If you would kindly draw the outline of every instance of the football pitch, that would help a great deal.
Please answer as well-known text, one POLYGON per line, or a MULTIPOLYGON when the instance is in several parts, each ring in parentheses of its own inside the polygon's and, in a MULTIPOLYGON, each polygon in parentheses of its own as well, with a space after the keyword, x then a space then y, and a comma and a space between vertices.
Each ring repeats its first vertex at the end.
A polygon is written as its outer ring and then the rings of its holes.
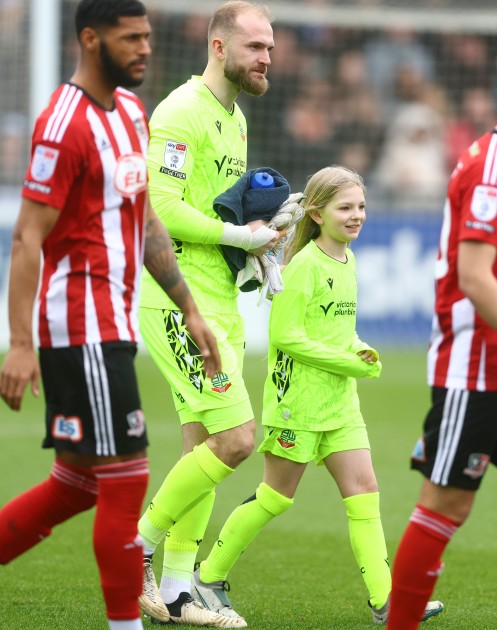
MULTIPOLYGON (((232 603, 253 630, 372 630, 373 626, 367 604, 367 593, 349 546, 345 512, 340 496, 326 470, 310 465, 298 490, 294 507, 269 525, 242 556, 230 575, 232 603)), ((6 567, 0 567, 0 629, 61 630, 83 629, 106 630, 107 625, 92 548, 91 530, 94 513, 90 511, 57 528, 51 537, 6 567)), ((391 560, 416 498, 422 477, 408 468, 408 457, 417 438, 430 397, 425 381, 425 358, 423 352, 401 351, 382 353, 383 373, 379 380, 360 382, 361 407, 368 426, 375 467, 380 487, 383 522, 391 560)), ((445 555, 446 567, 433 596, 446 604, 445 614, 422 625, 426 629, 489 630, 497 628, 497 608, 494 597, 497 574, 497 544, 495 536, 495 469, 489 470, 470 519, 456 535, 445 555)), ((0 504, 47 477, 53 457, 52 451, 41 451, 43 403, 27 393, 21 413, 10 412, 2 401, 0 417, 0 504)), ((148 356, 141 353, 136 362, 151 445, 149 449, 151 475, 149 497, 155 492, 167 472, 180 455, 180 432, 170 393, 148 356)), ((199 559, 205 557, 230 511, 254 492, 261 479, 263 456, 255 453, 218 488, 214 512, 199 553, 199 559)), ((248 356, 244 372, 256 414, 259 418, 266 363, 262 357, 248 356)), ((157 552, 154 566, 160 566, 161 560, 157 552)), ((145 628, 151 628, 149 620, 144 621, 145 628)))

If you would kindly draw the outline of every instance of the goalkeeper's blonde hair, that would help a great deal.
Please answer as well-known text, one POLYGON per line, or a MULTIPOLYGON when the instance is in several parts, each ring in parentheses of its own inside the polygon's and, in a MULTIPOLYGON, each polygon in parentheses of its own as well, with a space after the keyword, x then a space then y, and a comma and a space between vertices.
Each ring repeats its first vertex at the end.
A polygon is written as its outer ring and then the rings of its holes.
POLYGON ((291 259, 296 254, 312 240, 316 239, 320 234, 320 227, 308 213, 313 210, 319 210, 325 207, 337 193, 352 186, 358 186, 366 193, 366 187, 362 178, 357 172, 339 165, 331 165, 320 170, 310 177, 304 191, 305 199, 302 204, 305 210, 305 215, 297 224, 293 238, 285 249, 283 262, 287 264, 291 259))
POLYGON ((236 21, 238 16, 248 11, 256 11, 260 15, 267 18, 270 23, 272 20, 269 10, 266 5, 252 2, 245 0, 228 0, 217 9, 210 21, 208 29, 208 42, 212 41, 213 37, 221 35, 228 39, 237 29, 236 21))

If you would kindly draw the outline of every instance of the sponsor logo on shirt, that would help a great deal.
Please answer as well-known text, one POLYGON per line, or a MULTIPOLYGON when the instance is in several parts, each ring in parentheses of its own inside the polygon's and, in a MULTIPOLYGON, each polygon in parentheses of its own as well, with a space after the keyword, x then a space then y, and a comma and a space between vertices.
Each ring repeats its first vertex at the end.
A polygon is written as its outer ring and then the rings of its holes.
POLYGON ((126 155, 121 155, 117 161, 114 179, 114 184, 117 191, 124 197, 130 197, 146 189, 147 185, 147 170, 145 158, 141 153, 133 153, 126 155))
POLYGON ((224 155, 221 161, 215 160, 216 166, 217 166, 218 174, 220 174, 225 166, 225 176, 228 177, 234 175, 240 177, 245 173, 246 169, 246 162, 239 158, 233 157, 229 157, 224 155))
POLYGON ((62 415, 58 415, 53 418, 52 427, 52 438, 60 440, 67 440, 73 442, 77 442, 81 441, 83 437, 82 424, 80 418, 76 417, 66 417, 62 415))
POLYGON ((490 461, 490 456, 486 454, 478 453, 472 453, 468 459, 468 466, 462 472, 473 479, 481 478, 484 474, 487 468, 490 461))
POLYGON ((180 170, 185 163, 188 148, 187 144, 172 140, 168 140, 165 145, 164 158, 164 163, 167 168, 174 170, 180 170))
POLYGON ((186 175, 184 172, 176 171, 167 168, 163 166, 161 166, 159 170, 162 173, 181 179, 186 180, 186 175))
POLYGON ((59 156, 59 150, 42 145, 37 145, 35 149, 30 169, 33 179, 39 182, 44 182, 49 180, 53 175, 59 156))
POLYGON ((145 417, 142 410, 135 410, 127 414, 126 418, 129 426, 130 427, 127 432, 127 436, 140 437, 144 434, 145 430, 145 417))
POLYGON ((480 185, 475 187, 471 202, 471 212, 478 220, 488 222, 493 220, 497 215, 497 188, 490 186, 480 185))

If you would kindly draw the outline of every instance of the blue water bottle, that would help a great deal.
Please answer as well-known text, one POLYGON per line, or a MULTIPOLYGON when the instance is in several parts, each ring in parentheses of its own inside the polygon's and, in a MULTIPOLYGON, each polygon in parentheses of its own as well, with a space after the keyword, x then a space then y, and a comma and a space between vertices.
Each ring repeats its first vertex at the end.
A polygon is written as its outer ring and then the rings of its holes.
POLYGON ((256 172, 251 176, 250 183, 250 188, 254 189, 255 188, 274 188, 274 178, 269 173, 265 172, 256 172))

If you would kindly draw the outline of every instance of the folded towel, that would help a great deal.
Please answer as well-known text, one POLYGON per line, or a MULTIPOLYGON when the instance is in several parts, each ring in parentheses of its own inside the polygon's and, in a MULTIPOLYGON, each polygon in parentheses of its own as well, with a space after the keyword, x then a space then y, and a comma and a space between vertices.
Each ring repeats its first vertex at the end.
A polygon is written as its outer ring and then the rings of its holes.
MULTIPOLYGON (((262 167, 247 170, 233 186, 216 197, 213 203, 213 208, 223 221, 232 223, 236 225, 245 225, 250 222, 258 220, 270 221, 290 194, 290 186, 287 180, 277 171, 269 167, 262 167), (250 188, 251 177, 257 172, 267 172, 274 178, 274 188, 250 188)), ((238 272, 246 266, 247 252, 241 249, 230 246, 221 245, 223 255, 235 278, 238 276, 238 272)), ((260 287, 260 283, 254 279, 243 284, 240 289, 245 292, 252 291, 260 287)))

